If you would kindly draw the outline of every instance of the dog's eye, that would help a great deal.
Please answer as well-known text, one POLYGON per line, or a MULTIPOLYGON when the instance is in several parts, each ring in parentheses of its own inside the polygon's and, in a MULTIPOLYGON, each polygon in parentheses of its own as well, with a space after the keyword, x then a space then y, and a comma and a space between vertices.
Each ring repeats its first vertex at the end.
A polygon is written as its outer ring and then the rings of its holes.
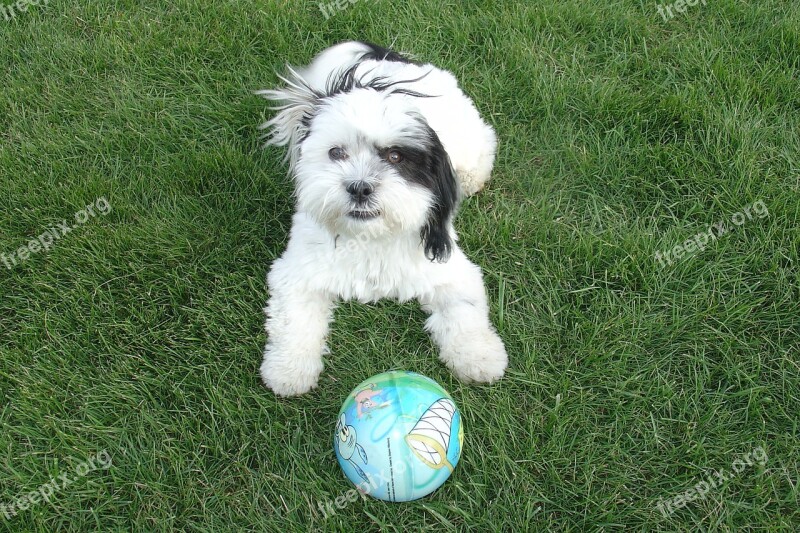
POLYGON ((392 164, 398 164, 403 160, 403 156, 400 152, 395 150, 392 150, 387 153, 386 157, 386 161, 392 164))
POLYGON ((341 161, 347 159, 347 154, 343 148, 339 147, 334 147, 329 150, 329 156, 331 160, 337 161, 341 161))

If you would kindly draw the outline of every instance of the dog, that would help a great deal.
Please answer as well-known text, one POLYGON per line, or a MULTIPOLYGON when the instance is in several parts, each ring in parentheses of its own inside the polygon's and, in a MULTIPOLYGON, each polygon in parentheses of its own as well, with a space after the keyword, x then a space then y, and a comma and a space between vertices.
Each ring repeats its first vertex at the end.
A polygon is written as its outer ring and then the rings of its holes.
POLYGON ((266 145, 287 146, 286 158, 295 187, 296 207, 286 251, 272 265, 267 278, 269 299, 265 308, 267 341, 260 373, 264 383, 278 396, 303 395, 317 385, 327 351, 326 340, 336 301, 353 299, 365 303, 388 297, 403 302, 416 298, 429 316, 425 324, 445 365, 463 382, 493 382, 502 377, 509 362, 504 344, 490 323, 487 297, 480 268, 468 260, 457 244, 453 221, 461 196, 477 193, 490 178, 497 146, 495 131, 480 116, 451 73, 372 43, 345 42, 322 51, 306 68, 289 68, 281 88, 256 92, 276 104, 274 117, 260 127, 266 130, 266 145))

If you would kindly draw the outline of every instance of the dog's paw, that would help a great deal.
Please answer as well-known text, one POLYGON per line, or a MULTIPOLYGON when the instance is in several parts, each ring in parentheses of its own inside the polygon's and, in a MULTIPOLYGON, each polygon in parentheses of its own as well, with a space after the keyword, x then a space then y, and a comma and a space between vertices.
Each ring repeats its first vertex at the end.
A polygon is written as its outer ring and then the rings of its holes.
POLYGON ((277 353, 268 345, 265 351, 264 359, 260 368, 260 373, 263 383, 278 396, 297 396, 308 392, 317 386, 319 376, 323 368, 323 364, 320 355, 313 358, 294 356, 283 356, 277 353))
POLYGON ((491 383, 499 379, 503 376, 508 363, 508 357, 503 342, 493 330, 487 329, 482 331, 476 331, 462 337, 446 346, 442 346, 440 358, 461 381, 468 382, 491 383))

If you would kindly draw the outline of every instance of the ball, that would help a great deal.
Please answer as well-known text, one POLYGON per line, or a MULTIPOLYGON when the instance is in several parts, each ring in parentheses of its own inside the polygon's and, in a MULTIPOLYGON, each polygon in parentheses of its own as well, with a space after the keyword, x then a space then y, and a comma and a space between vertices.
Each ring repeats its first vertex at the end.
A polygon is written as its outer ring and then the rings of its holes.
POLYGON ((412 372, 390 371, 369 378, 356 387, 349 395, 340 409, 334 436, 334 450, 339 463, 346 476, 361 491, 381 500, 399 502, 414 500, 426 496, 442 485, 453 471, 460 457, 463 441, 463 425, 461 416, 452 398, 439 384, 429 378, 412 372))

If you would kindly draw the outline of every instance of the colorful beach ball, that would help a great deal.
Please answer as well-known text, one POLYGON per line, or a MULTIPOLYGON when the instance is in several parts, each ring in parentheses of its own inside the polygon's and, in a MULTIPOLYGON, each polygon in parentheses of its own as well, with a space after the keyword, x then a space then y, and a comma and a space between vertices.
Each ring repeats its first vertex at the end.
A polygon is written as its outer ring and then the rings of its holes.
POLYGON ((374 376, 363 382, 350 393, 340 410, 334 436, 334 448, 339 463, 345 474, 361 491, 381 500, 401 502, 413 500, 426 496, 442 485, 453 471, 460 457, 463 441, 463 429, 462 418, 452 398, 439 384, 427 377, 412 372, 392 371, 374 376))

